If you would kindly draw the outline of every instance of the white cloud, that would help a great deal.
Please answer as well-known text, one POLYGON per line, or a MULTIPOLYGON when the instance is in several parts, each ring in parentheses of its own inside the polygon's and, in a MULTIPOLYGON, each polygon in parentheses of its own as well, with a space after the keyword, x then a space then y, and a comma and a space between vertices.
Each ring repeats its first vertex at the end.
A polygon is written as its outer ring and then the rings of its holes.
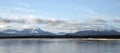
POLYGON ((16 26, 20 28, 21 26, 21 28, 25 28, 29 27, 27 28, 32 27, 30 28, 35 27, 38 25, 39 27, 40 25, 44 26, 47 30, 52 29, 54 29, 51 31, 58 30, 64 31, 62 30, 67 31, 78 31, 92 29, 96 30, 98 28, 105 28, 103 26, 107 25, 107 23, 109 21, 107 21, 103 19, 89 19, 84 21, 89 21, 87 22, 80 22, 72 21, 58 20, 54 18, 43 19, 37 18, 33 16, 29 16, 26 18, 19 18, 19 17, 8 19, 0 18, 0 23, 2 23, 3 24, 2 26, 1 24, 1 28, 5 26, 4 25, 5 23, 5 25, 10 24, 12 24, 9 26, 13 27, 11 26, 15 27, 13 26, 17 24, 20 26, 16 26), (106 24, 104 24, 105 22, 106 24))
POLYGON ((116 23, 120 23, 120 19, 112 19, 112 22, 116 23))
POLYGON ((95 18, 90 18, 87 20, 88 22, 99 23, 97 24, 101 23, 105 23, 109 22, 103 19, 95 18))
POLYGON ((17 5, 28 7, 32 6, 31 5, 31 4, 23 2, 18 2, 17 5))
POLYGON ((37 12, 35 10, 27 8, 22 8, 24 7, 20 8, 22 7, 9 7, 9 9, 11 9, 19 11, 31 12, 37 12))

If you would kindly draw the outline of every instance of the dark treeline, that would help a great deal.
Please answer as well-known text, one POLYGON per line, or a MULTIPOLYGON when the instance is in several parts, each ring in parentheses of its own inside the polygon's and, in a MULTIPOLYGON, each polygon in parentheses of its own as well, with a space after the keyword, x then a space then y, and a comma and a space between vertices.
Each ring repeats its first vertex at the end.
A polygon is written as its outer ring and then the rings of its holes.
POLYGON ((0 37, 1 38, 110 38, 119 39, 120 37, 120 35, 108 35, 110 36, 102 35, 96 35, 92 36, 92 35, 83 36, 71 35, 64 35, 60 36, 54 35, 44 35, 36 36, 32 35, 30 36, 4 36, 0 37))

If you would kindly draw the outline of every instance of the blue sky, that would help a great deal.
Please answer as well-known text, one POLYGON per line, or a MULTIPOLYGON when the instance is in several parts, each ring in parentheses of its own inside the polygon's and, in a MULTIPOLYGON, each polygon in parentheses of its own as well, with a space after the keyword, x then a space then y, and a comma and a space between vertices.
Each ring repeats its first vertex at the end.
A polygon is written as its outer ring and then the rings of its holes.
MULTIPOLYGON (((69 32, 73 29, 76 31, 78 30, 76 29, 83 30, 80 28, 84 27, 82 28, 91 28, 91 25, 96 25, 93 27, 96 27, 100 25, 100 26, 104 24, 105 25, 110 25, 114 27, 119 28, 120 26, 119 24, 120 20, 120 0, 0 0, 0 15, 2 18, 11 19, 23 19, 21 18, 25 19, 29 19, 29 18, 33 21, 31 18, 36 19, 43 19, 47 21, 49 20, 54 21, 64 21, 61 23, 67 23, 69 25, 69 24, 72 25, 72 26, 65 26, 69 29, 67 29, 63 27, 57 26, 60 24, 58 23, 57 23, 58 25, 50 26, 50 28, 48 29, 45 28, 48 27, 45 23, 43 24, 38 23, 40 24, 33 23, 31 24, 22 24, 24 23, 20 24, 18 22, 17 25, 28 25, 28 26, 31 25, 38 26, 44 30, 54 32, 56 31, 59 32, 65 31, 63 32, 69 32), (74 25, 72 24, 76 25, 78 26, 73 26, 74 25), (50 29, 54 29, 53 31, 50 29), (72 27, 74 28, 70 28, 71 27, 72 27), (65 29, 60 29, 63 28, 65 29), (82 25, 84 26, 81 26, 82 25)), ((12 26, 16 25, 15 23, 9 23, 9 25, 13 25, 12 26)), ((5 25, 4 23, 3 25, 5 25)), ((7 25, 8 27, 8 24, 7 25)))

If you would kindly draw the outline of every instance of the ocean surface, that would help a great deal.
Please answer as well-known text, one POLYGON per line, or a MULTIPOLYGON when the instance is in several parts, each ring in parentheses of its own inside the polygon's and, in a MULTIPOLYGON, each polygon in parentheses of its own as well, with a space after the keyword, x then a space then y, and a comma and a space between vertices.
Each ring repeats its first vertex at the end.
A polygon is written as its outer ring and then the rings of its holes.
POLYGON ((72 39, 0 39, 0 53, 120 53, 120 40, 88 40, 72 39))

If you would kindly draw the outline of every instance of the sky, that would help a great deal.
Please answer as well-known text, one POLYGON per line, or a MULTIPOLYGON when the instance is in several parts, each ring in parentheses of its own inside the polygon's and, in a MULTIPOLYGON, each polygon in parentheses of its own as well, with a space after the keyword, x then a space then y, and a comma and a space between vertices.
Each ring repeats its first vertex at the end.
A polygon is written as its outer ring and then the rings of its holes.
POLYGON ((96 30, 97 29, 119 29, 120 27, 120 0, 0 0, 0 28, 3 29, 15 28, 15 29, 19 30, 27 28, 40 28, 45 31, 54 32, 52 33, 65 32, 73 32, 85 30, 92 29, 96 30))

